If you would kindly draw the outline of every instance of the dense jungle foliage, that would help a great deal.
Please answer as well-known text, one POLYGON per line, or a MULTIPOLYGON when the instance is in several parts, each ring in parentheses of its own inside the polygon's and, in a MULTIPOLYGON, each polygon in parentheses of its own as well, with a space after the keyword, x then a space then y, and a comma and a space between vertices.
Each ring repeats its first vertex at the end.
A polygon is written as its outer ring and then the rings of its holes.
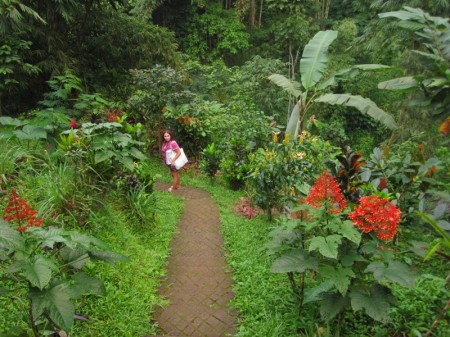
POLYGON ((174 195, 155 190, 155 181, 170 179, 160 160, 161 132, 169 127, 191 160, 182 172, 182 183, 206 189, 220 206, 226 254, 235 281, 233 304, 239 316, 236 336, 449 336, 450 228, 449 220, 450 184, 450 1, 440 0, 0 0, 0 336, 138 336, 158 333, 151 316, 155 307, 166 303, 156 293, 165 268, 170 240, 182 210, 182 201, 174 195))

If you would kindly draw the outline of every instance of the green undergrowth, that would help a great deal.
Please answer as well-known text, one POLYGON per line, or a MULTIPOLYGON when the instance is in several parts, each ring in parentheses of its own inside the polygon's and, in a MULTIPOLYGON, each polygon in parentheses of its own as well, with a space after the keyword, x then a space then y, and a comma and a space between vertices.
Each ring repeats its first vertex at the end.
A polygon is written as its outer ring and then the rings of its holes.
POLYGON ((166 265, 169 252, 169 244, 182 210, 182 200, 168 193, 156 192, 157 210, 154 223, 137 223, 114 202, 108 203, 105 209, 97 213, 93 226, 96 237, 108 243, 113 250, 128 256, 129 260, 116 265, 98 264, 90 266, 90 272, 101 278, 105 284, 106 294, 100 297, 89 297, 79 304, 79 313, 89 319, 85 322, 77 321, 71 335, 80 337, 103 336, 140 336, 147 333, 156 334, 156 327, 151 321, 151 315, 157 306, 164 305, 163 300, 158 296, 157 291, 162 277, 166 271, 166 265))
MULTIPOLYGON (((204 177, 191 171, 182 173, 182 184, 207 190, 213 197, 220 210, 222 229, 225 241, 225 249, 228 262, 233 271, 234 284, 233 289, 235 295, 231 305, 237 310, 239 317, 237 337, 249 337, 260 336, 285 337, 334 336, 331 326, 323 322, 314 304, 305 305, 300 315, 286 275, 282 274, 274 274, 270 272, 271 261, 264 248, 268 240, 268 233, 277 222, 270 223, 264 214, 249 220, 236 212, 236 205, 241 197, 246 196, 244 191, 230 191, 219 179, 213 184, 204 177)), ((417 281, 416 287, 411 289, 398 286, 392 287, 398 301, 391 312, 391 322, 384 324, 376 322, 359 312, 347 311, 341 336, 353 337, 366 336, 380 337, 391 336, 424 336, 436 318, 448 299, 448 291, 445 286, 445 281, 442 276, 442 264, 435 261, 431 266, 441 265, 438 275, 421 260, 417 267, 423 275, 417 281)), ((445 316, 433 331, 433 336, 443 337, 449 335, 449 323, 445 316)))

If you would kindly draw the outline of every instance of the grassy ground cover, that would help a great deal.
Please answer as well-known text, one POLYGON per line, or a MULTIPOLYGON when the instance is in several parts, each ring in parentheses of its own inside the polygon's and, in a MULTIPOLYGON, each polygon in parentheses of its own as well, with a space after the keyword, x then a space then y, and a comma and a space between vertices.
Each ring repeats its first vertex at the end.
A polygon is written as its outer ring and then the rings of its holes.
MULTIPOLYGON (((306 306, 300 315, 286 275, 282 274, 274 274, 270 272, 271 261, 264 247, 268 241, 268 233, 277 223, 268 221, 264 214, 252 219, 247 219, 236 212, 236 205, 240 197, 244 196, 245 191, 231 191, 223 186, 219 178, 213 185, 208 180, 194 174, 184 174, 182 182, 207 190, 214 198, 220 210, 225 245, 228 262, 233 270, 234 288, 235 297, 232 304, 239 314, 239 324, 237 336, 271 336, 275 337, 314 336, 335 336, 332 326, 321 321, 318 309, 312 304, 306 306)), ((394 285, 393 291, 398 300, 391 312, 391 322, 383 324, 374 321, 361 313, 347 312, 345 318, 345 324, 340 332, 340 336, 408 336, 425 334, 436 318, 448 299, 448 291, 445 286, 446 265, 437 259, 425 263, 418 257, 405 254, 405 260, 416 266, 422 274, 413 289, 394 285)), ((410 239, 418 239, 418 232, 428 235, 425 229, 405 227, 401 237, 402 241, 400 249, 406 248, 410 239)), ((449 335, 450 329, 448 319, 443 318, 433 332, 433 336, 445 337, 449 335)))
POLYGON ((148 333, 156 333, 155 326, 149 326, 150 317, 156 306, 164 304, 157 293, 161 278, 165 273, 165 267, 169 251, 169 244, 182 210, 182 201, 174 196, 164 192, 156 192, 157 206, 156 222, 146 224, 136 224, 126 212, 120 211, 114 203, 109 204, 105 210, 98 215, 95 233, 97 237, 110 244, 113 249, 129 257, 129 261, 112 266, 107 264, 92 266, 92 273, 99 275, 105 284, 106 296, 95 298, 89 298, 81 303, 81 312, 90 318, 86 324, 82 322, 75 325, 73 335, 78 336, 138 336, 148 333))

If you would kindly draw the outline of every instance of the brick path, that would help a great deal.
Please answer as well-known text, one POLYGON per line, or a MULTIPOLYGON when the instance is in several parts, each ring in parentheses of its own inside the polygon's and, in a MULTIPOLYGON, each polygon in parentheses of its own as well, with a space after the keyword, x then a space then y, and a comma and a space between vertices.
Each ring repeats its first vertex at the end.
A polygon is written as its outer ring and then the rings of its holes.
MULTIPOLYGON (((160 328, 159 336, 187 337, 222 337, 234 335, 236 318, 235 312, 228 307, 228 303, 233 296, 231 288, 232 281, 230 272, 227 268, 225 259, 223 255, 223 240, 219 231, 220 224, 219 213, 214 202, 206 191, 183 186, 174 193, 183 197, 185 204, 184 212, 178 226, 178 230, 171 244, 171 256, 168 262, 168 273, 160 289, 160 294, 169 300, 170 304, 166 307, 156 309, 155 319, 160 328)), ((168 189, 168 184, 158 183, 156 187, 162 190, 168 189)))

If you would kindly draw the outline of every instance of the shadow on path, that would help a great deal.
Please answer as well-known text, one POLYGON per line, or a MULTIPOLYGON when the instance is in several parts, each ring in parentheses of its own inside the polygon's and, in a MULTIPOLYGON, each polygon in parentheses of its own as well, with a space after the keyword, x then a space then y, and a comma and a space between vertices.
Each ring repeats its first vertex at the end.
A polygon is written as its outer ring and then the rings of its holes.
MULTIPOLYGON (((156 309, 155 319, 160 328, 159 336, 194 337, 220 337, 231 336, 235 334, 236 313, 227 306, 233 296, 231 288, 232 283, 231 272, 227 269, 223 251, 223 241, 220 231, 220 221, 219 212, 214 202, 207 192, 202 190, 188 187, 181 187, 175 194, 184 197, 185 201, 184 212, 178 225, 178 230, 171 244, 171 255, 168 262, 168 273, 159 291, 160 295, 169 300, 170 304, 166 307, 156 309)), ((157 183, 155 187, 159 190, 166 190, 170 184, 157 183)))

